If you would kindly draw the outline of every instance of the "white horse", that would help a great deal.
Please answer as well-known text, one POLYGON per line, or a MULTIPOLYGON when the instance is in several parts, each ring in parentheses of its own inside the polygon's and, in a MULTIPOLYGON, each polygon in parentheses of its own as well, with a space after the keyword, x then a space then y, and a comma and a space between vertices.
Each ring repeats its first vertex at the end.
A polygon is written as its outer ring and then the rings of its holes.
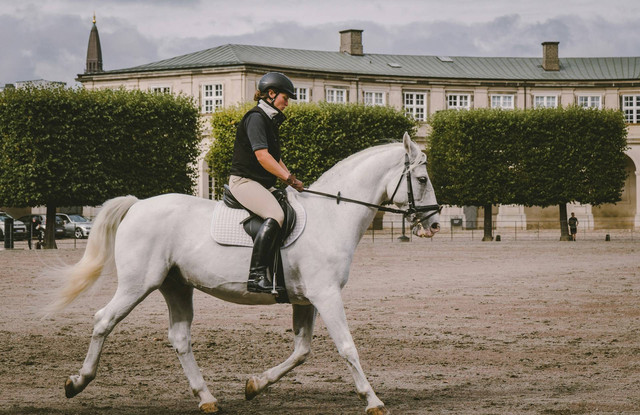
MULTIPOLYGON (((213 413, 219 410, 216 398, 210 393, 192 353, 190 331, 193 314, 192 297, 194 288, 224 300, 240 304, 275 304, 274 295, 247 292, 246 287, 251 248, 223 246, 216 243, 201 225, 211 220, 215 202, 186 195, 169 194, 140 200, 132 196, 115 198, 105 203, 96 220, 83 257, 79 262, 65 270, 66 283, 54 308, 61 309, 94 283, 102 273, 117 272, 118 288, 109 303, 95 314, 94 328, 87 356, 78 374, 70 376, 65 383, 66 396, 70 398, 83 391, 95 377, 104 339, 124 317, 152 291, 159 289, 168 304, 170 321, 168 338, 175 350, 202 412, 213 413), (147 226, 157 222, 163 226, 147 226)), ((376 395, 362 370, 356 348, 348 327, 340 291, 347 282, 353 255, 357 245, 376 213, 377 209, 348 202, 340 202, 313 194, 290 191, 288 196, 297 198, 307 211, 306 229, 297 241, 282 251, 282 256, 286 285, 293 312, 294 351, 284 362, 248 380, 245 387, 246 399, 252 399, 295 367, 304 362, 309 353, 316 313, 320 314, 341 356, 345 359, 354 379, 358 396, 367 401, 366 414, 371 415, 388 414, 384 404, 376 395)), ((408 191, 412 187, 416 205, 437 205, 426 167, 426 157, 405 133, 403 143, 389 144, 366 149, 340 162, 324 174, 310 189, 327 192, 378 205, 393 196, 392 203, 401 208, 411 203, 408 191), (405 167, 406 154, 410 163, 405 167)), ((429 215, 419 210, 410 217, 415 234, 430 237, 439 230, 437 210, 429 215)))

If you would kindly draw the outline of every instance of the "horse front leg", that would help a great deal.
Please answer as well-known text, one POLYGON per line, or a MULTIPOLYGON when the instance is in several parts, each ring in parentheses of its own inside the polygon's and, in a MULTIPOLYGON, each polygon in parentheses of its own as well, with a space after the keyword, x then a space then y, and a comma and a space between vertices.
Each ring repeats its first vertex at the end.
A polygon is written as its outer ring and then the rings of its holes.
POLYGON ((335 289, 335 291, 324 295, 317 299, 312 299, 312 302, 318 311, 324 322, 330 335, 335 343, 339 353, 346 361, 349 369, 354 379, 357 393, 360 398, 366 400, 367 404, 366 411, 367 415, 384 415, 389 414, 383 403, 376 395, 366 377, 360 364, 357 350, 354 342, 349 330, 340 291, 335 289))
POLYGON ((261 375, 253 376, 246 382, 245 391, 245 399, 250 400, 259 394, 270 385, 276 382, 283 376, 297 366, 303 363, 309 355, 316 313, 315 307, 311 305, 297 305, 293 304, 294 351, 284 362, 262 373, 261 375))

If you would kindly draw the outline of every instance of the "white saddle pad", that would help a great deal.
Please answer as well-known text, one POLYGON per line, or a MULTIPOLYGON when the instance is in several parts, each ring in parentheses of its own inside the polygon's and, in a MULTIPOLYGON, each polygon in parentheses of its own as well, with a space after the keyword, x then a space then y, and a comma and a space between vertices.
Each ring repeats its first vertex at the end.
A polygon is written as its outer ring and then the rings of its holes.
MULTIPOLYGON (((249 247, 253 247, 253 240, 245 231, 241 222, 250 215, 245 209, 234 209, 227 207, 223 201, 219 201, 214 208, 210 231, 212 238, 218 243, 222 245, 244 246, 249 247)), ((283 247, 285 248, 292 244, 300 235, 304 230, 306 223, 306 213, 302 205, 296 199, 290 197, 289 202, 294 209, 297 215, 295 227, 291 233, 284 242, 283 247)))

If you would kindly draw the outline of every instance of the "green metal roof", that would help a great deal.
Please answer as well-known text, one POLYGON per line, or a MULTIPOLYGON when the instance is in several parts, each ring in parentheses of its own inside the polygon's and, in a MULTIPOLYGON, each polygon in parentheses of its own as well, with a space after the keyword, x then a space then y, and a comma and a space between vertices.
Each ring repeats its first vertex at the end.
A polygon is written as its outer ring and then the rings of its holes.
POLYGON ((570 58, 560 58, 560 71, 545 71, 542 67, 542 58, 476 57, 446 57, 413 55, 367 54, 356 56, 338 52, 304 50, 244 45, 228 44, 217 47, 130 68, 106 71, 99 74, 89 74, 95 76, 111 74, 203 68, 210 68, 243 65, 267 66, 284 70, 304 70, 319 72, 390 77, 435 78, 492 80, 580 81, 635 80, 640 79, 640 57, 570 58))

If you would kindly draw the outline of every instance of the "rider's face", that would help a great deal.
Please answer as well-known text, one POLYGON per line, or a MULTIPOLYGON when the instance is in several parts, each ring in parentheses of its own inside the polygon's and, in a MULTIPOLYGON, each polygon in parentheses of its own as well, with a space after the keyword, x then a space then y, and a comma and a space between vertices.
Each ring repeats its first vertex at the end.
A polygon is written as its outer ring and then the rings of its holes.
POLYGON ((277 94, 274 91, 270 90, 269 93, 270 98, 276 98, 273 102, 273 106, 282 111, 288 106, 288 102, 289 98, 287 94, 282 92, 277 94))

